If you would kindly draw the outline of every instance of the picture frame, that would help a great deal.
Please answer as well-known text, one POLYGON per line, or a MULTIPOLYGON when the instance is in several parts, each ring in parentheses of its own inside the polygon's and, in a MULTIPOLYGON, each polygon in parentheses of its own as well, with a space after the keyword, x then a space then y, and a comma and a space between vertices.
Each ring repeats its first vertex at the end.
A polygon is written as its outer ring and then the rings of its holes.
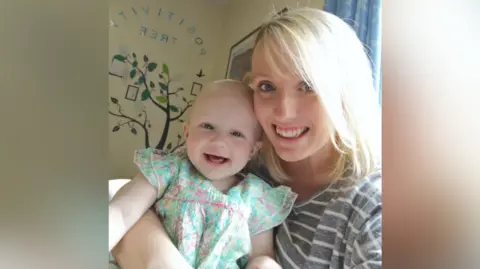
POLYGON ((192 85, 191 89, 191 93, 189 93, 193 96, 197 96, 197 95, 201 90, 203 86, 202 84, 197 82, 193 82, 192 85))
POLYGON ((134 85, 128 85, 125 96, 125 99, 132 101, 136 101, 138 96, 139 91, 139 87, 138 87, 134 85))
MULTIPOLYGON (((237 42, 231 46, 225 76, 226 79, 231 79, 243 81, 251 70, 251 62, 256 35, 260 28, 260 25, 237 42)), ((286 7, 276 13, 279 15, 285 13, 289 9, 286 7)))
POLYGON ((127 63, 120 61, 114 58, 112 58, 110 65, 109 75, 114 76, 119 78, 123 78, 124 76, 128 74, 128 67, 127 63))

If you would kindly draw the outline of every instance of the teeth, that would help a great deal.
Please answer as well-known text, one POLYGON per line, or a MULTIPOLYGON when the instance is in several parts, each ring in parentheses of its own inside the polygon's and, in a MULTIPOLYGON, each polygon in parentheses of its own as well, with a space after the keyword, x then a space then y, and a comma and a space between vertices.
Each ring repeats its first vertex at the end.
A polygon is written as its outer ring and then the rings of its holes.
POLYGON ((226 158, 219 156, 214 155, 206 154, 206 158, 207 157, 209 161, 216 163, 223 163, 227 161, 227 158, 226 158))
POLYGON ((287 130, 276 127, 276 133, 281 136, 287 138, 294 138, 299 136, 308 128, 304 127, 306 128, 287 129, 287 130))

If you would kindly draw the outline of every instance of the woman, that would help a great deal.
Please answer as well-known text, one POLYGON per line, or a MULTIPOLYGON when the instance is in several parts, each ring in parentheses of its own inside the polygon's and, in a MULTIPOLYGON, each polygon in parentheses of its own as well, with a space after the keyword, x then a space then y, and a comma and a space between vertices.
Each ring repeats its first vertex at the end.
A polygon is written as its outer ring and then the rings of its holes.
MULTIPOLYGON (((300 196, 290 216, 278 229, 275 241, 278 262, 285 268, 381 268, 381 220, 382 216, 380 159, 381 151, 380 109, 374 89, 369 61, 359 40, 349 26, 336 17, 317 9, 301 8, 276 16, 261 26, 254 47, 251 76, 249 82, 254 92, 255 113, 265 132, 264 161, 275 167, 263 175, 274 182, 288 185, 300 196)), ((161 224, 152 212, 148 212, 130 231, 116 250, 117 260, 140 261, 142 256, 144 263, 161 268, 186 268, 180 256, 176 265, 163 264, 161 257, 165 255, 178 255, 165 233, 161 224)))

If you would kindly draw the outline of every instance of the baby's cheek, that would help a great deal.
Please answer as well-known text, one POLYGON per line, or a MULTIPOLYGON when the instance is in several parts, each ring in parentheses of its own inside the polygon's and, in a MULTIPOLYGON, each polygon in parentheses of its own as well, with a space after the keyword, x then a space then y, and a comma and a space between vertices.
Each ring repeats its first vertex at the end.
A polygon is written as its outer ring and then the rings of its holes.
POLYGON ((187 142, 189 145, 189 147, 196 147, 199 143, 200 141, 204 141, 208 138, 205 135, 200 132, 192 132, 187 139, 188 139, 187 142))
POLYGON ((237 157, 242 158, 249 159, 250 154, 252 150, 252 147, 248 142, 244 140, 239 140, 241 141, 236 141, 234 144, 234 151, 237 156, 237 157))

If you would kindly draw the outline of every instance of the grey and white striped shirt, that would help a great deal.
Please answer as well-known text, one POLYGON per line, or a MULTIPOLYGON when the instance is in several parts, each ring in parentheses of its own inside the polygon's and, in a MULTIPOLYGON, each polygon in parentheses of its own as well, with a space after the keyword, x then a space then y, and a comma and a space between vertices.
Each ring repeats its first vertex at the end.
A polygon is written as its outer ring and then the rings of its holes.
POLYGON ((381 188, 381 171, 378 171, 361 180, 356 180, 349 178, 335 181, 326 189, 318 193, 308 200, 295 205, 290 215, 284 223, 278 227, 275 240, 277 258, 284 269, 358 269, 382 269, 382 211, 381 188))

